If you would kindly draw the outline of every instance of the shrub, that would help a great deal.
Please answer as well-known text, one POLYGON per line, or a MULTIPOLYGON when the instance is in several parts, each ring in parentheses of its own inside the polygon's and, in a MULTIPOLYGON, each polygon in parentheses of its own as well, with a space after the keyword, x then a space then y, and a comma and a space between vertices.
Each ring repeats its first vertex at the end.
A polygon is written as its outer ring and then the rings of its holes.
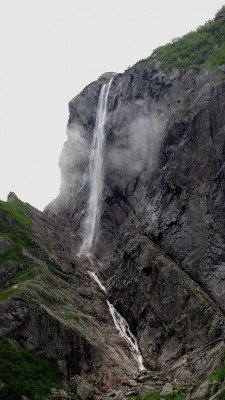
POLYGON ((9 400, 20 400, 22 396, 26 396, 27 398, 32 400, 34 399, 38 400, 44 398, 50 394, 50 388, 54 387, 58 388, 61 378, 61 374, 56 365, 48 360, 42 358, 32 351, 25 348, 17 348, 10 343, 5 337, 0 336, 0 379, 1 383, 0 390, 0 399, 9 400))
POLYGON ((216 14, 217 18, 213 20, 208 21, 204 26, 200 26, 196 31, 189 33, 180 38, 177 38, 170 43, 155 50, 148 60, 150 66, 154 66, 155 61, 161 61, 163 69, 169 70, 175 67, 192 68, 196 69, 209 68, 213 68, 223 64, 225 64, 225 6, 216 14))

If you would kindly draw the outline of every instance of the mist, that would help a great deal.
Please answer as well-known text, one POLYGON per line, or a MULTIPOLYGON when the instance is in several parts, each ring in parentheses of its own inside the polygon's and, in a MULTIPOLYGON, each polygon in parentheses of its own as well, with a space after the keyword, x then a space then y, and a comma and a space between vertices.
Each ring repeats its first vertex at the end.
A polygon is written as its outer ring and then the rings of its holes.
POLYGON ((153 115, 148 116, 138 117, 127 127, 116 134, 117 136, 117 140, 115 146, 111 146, 109 152, 106 156, 107 167, 123 175, 128 175, 131 177, 136 177, 142 172, 145 167, 152 171, 156 165, 161 144, 163 139, 163 135, 166 122, 164 118, 153 115))
POLYGON ((90 148, 90 144, 87 139, 87 134, 83 126, 77 123, 78 122, 74 122, 67 127, 67 134, 68 140, 64 144, 60 157, 59 165, 61 169, 62 173, 60 188, 60 194, 64 197, 72 190, 74 194, 78 194, 84 186, 88 178, 88 163, 90 148))

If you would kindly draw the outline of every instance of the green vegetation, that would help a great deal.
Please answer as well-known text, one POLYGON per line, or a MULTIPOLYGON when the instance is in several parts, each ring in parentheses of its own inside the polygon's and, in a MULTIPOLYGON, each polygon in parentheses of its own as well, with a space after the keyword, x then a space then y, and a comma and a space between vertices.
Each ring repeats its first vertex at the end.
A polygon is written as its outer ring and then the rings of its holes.
POLYGON ((104 83, 108 83, 109 82, 111 78, 110 74, 108 75, 107 73, 102 75, 99 77, 100 80, 106 82, 104 83))
POLYGON ((5 300, 9 298, 13 295, 15 295, 16 291, 16 289, 12 288, 11 288, 4 290, 0 291, 0 302, 5 300))
POLYGON ((212 375, 210 376, 209 380, 212 382, 220 382, 225 381, 225 351, 220 357, 220 365, 218 369, 214 371, 212 375))
MULTIPOLYGON (((136 400, 159 400, 161 398, 159 392, 155 392, 145 397, 135 397, 136 400)), ((165 400, 183 400, 185 398, 185 394, 181 393, 179 394, 169 395, 165 397, 165 400)))
POLYGON ((139 396, 134 398, 137 400, 159 400, 160 398, 160 396, 158 392, 154 392, 156 393, 151 393, 151 394, 145 397, 141 397, 139 396))
POLYGON ((9 400, 20 400, 22 396, 26 396, 30 400, 36 399, 37 400, 46 399, 50 393, 50 388, 54 387, 59 389, 61 378, 61 374, 56 365, 49 361, 40 357, 32 351, 25 348, 17 348, 10 343, 6 338, 0 336, 0 380, 1 384, 0 389, 0 399, 9 400))
POLYGON ((63 304, 63 301, 56 298, 48 292, 51 287, 55 291, 57 284, 57 278, 53 278, 51 273, 57 274, 60 269, 60 267, 47 258, 45 254, 42 250, 42 243, 36 242, 36 237, 32 230, 32 213, 29 205, 22 202, 17 198, 11 203, 0 201, 0 236, 5 238, 10 244, 9 250, 0 255, 0 268, 2 272, 2 278, 0 284, 0 301, 6 300, 21 290, 24 282, 30 281, 37 286, 31 299, 39 301, 48 307, 55 309, 63 304), (46 294, 41 292, 39 294, 39 289, 44 287, 46 284, 46 294), (45 281, 42 280, 43 271, 45 274, 45 281), (13 288, 14 285, 18 285, 18 288, 13 288))
POLYGON ((16 284, 34 278, 35 274, 34 275, 35 261, 30 257, 24 255, 24 250, 34 256, 38 254, 38 246, 33 237, 33 235, 30 229, 31 224, 30 211, 29 205, 25 204, 18 199, 16 199, 11 203, 0 201, 0 212, 2 217, 0 220, 0 235, 10 242, 11 248, 6 252, 0 255, 0 266, 4 267, 4 263, 10 260, 13 261, 20 266, 19 271, 9 278, 8 285, 16 284))
POLYGON ((20 261, 22 254, 22 249, 24 248, 30 251, 35 254, 36 253, 37 245, 29 228, 31 224, 29 213, 29 206, 23 203, 19 200, 15 200, 12 204, 6 202, 0 201, 0 212, 2 212, 4 216, 0 221, 0 234, 8 239, 12 245, 12 249, 6 253, 0 256, 0 263, 8 259, 12 259, 16 261, 20 261))
POLYGON ((174 40, 170 43, 164 46, 157 48, 148 59, 149 64, 152 68, 156 61, 161 61, 162 66, 165 70, 169 70, 175 67, 182 67, 188 69, 192 68, 196 69, 213 68, 217 67, 220 65, 225 64, 225 5, 217 14, 216 19, 208 21, 204 26, 200 26, 196 31, 191 32, 180 38, 174 40))
POLYGON ((11 203, 0 200, 0 210, 4 212, 7 216, 7 217, 21 225, 27 228, 30 226, 30 219, 29 214, 30 214, 29 210, 29 206, 18 199, 16 199, 11 203))
POLYGON ((40 297, 40 301, 45 305, 48 307, 55 308, 60 307, 58 306, 62 306, 63 302, 58 300, 52 299, 49 297, 42 295, 43 296, 38 296, 40 297))
MULTIPOLYGON (((0 235, 1 233, 12 242, 16 252, 17 249, 22 247, 29 248, 32 250, 37 246, 33 239, 32 235, 29 229, 31 222, 29 212, 29 206, 25 204, 19 200, 15 200, 13 203, 9 203, 0 201, 0 211, 4 216, 0 221, 0 235)), ((8 257, 5 254, 4 257, 8 257)))
POLYGON ((217 380, 221 381, 225 379, 225 365, 224 365, 214 372, 210 378, 211 381, 219 381, 217 380))

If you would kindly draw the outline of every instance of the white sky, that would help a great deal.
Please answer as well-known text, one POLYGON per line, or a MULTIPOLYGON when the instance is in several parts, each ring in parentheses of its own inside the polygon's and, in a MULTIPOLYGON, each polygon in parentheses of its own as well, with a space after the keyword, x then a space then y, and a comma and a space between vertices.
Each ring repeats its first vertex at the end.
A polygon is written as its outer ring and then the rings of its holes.
POLYGON ((213 17, 217 10, 221 8, 225 0, 79 0, 0 0, 0 178, 0 198, 5 200, 9 191, 14 191, 21 199, 42 210, 58 193, 60 180, 58 164, 59 155, 66 137, 66 127, 68 115, 67 103, 88 84, 106 71, 121 72, 141 59, 147 57, 157 47, 197 27, 213 17))

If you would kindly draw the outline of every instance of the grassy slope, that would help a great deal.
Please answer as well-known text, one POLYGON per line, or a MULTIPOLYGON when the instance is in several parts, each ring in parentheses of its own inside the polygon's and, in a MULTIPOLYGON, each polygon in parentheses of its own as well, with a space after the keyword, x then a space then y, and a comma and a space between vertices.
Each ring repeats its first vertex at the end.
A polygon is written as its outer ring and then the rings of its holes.
POLYGON ((32 214, 30 206, 17 199, 11 203, 0 201, 0 236, 5 238, 11 243, 11 248, 6 252, 0 255, 0 268, 8 267, 7 262, 11 261, 20 266, 20 270, 9 276, 3 287, 0 281, 0 302, 16 295, 21 294, 30 300, 37 302, 43 306, 50 308, 54 315, 71 328, 75 328, 91 341, 90 335, 86 328, 86 324, 89 325, 88 316, 81 311, 83 307, 83 299, 79 294, 79 290, 76 290, 80 283, 68 283, 60 278, 61 268, 66 268, 65 261, 61 260, 59 265, 56 261, 56 256, 48 246, 47 242, 44 243, 47 250, 43 255, 43 247, 32 231, 32 214), (74 303, 77 304, 77 309, 74 309, 74 303))
MULTIPOLYGON (((101 352, 108 348, 107 336, 109 327, 102 329, 102 317, 98 320, 95 310, 90 305, 93 294, 86 276, 79 273, 79 268, 75 268, 59 249, 54 230, 50 236, 45 234, 44 226, 35 211, 29 205, 22 202, 18 199, 14 199, 12 203, 0 201, 0 236, 6 239, 11 245, 9 250, 0 255, 0 304, 4 312, 4 303, 13 304, 14 299, 24 299, 26 303, 43 310, 68 330, 92 345, 101 347, 101 352), (39 223, 41 232, 43 227, 43 235, 38 231, 36 232, 39 223), (10 270, 15 266, 19 268, 10 270)), ((4 363, 1 371, 1 355, 0 358, 0 379, 5 385, 3 390, 7 390, 8 385, 4 377, 6 372, 4 363)), ((26 377, 20 377, 24 384, 21 383, 24 395, 26 394, 26 377)), ((12 398, 1 395, 3 389, 0 384, 0 399, 8 400, 12 398)), ((96 297, 96 307, 101 306, 103 301, 96 297)), ((0 354, 1 352, 1 340, 0 342, 0 354)), ((34 398, 28 396, 29 400, 34 398)))
POLYGON ((0 218, 0 235, 8 240, 12 247, 6 252, 0 255, 0 265, 9 260, 22 265, 21 271, 16 274, 7 282, 10 287, 0 293, 0 301, 4 299, 16 290, 11 286, 25 281, 34 277, 35 264, 33 260, 24 256, 23 249, 28 251, 34 256, 38 254, 38 247, 29 228, 31 223, 29 206, 25 204, 18 199, 13 202, 13 204, 1 201, 0 202, 0 211, 2 218, 0 218))
MULTIPOLYGON (((30 350, 23 348, 16 348, 4 337, 0 335, 0 399, 18 400, 23 395, 30 399, 41 399, 48 398, 51 387, 59 387, 59 383, 61 379, 61 375, 57 367, 49 361, 42 358, 30 350)), ((22 271, 12 275, 6 283, 6 288, 0 291, 0 302, 16 295, 22 289, 25 282, 35 278, 35 272, 36 264, 31 258, 27 258, 23 253, 24 249, 34 256, 38 255, 38 246, 34 239, 30 229, 31 222, 29 206, 19 200, 14 200, 13 204, 0 201, 0 236, 5 238, 11 243, 11 248, 6 252, 0 255, 0 267, 10 260, 22 266, 22 271)))
POLYGON ((219 66, 225 64, 225 6, 217 13, 215 20, 208 21, 205 25, 201 26, 195 31, 191 32, 180 38, 173 40, 172 43, 167 44, 156 49, 147 60, 150 67, 153 67, 157 61, 161 61, 162 68, 166 70, 170 70, 174 67, 182 67, 186 69, 192 68, 197 69, 217 68, 219 66))

